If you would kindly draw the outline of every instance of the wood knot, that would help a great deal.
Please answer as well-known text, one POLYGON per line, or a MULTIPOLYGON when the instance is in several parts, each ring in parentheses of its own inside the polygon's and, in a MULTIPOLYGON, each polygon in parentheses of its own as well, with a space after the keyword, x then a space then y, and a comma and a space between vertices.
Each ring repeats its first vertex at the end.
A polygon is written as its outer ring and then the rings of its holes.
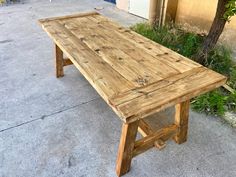
POLYGON ((95 52, 100 52, 100 49, 95 49, 95 52))
POLYGON ((83 42, 85 39, 86 38, 82 37, 79 39, 83 42))
POLYGON ((144 91, 139 90, 139 91, 136 92, 142 94, 147 98, 149 93, 144 91))
POLYGON ((168 54, 166 51, 165 53, 157 54, 155 55, 158 56, 168 55, 168 54))
POLYGON ((148 82, 148 80, 144 78, 139 78, 135 80, 137 81, 136 82, 140 85, 146 85, 148 82))

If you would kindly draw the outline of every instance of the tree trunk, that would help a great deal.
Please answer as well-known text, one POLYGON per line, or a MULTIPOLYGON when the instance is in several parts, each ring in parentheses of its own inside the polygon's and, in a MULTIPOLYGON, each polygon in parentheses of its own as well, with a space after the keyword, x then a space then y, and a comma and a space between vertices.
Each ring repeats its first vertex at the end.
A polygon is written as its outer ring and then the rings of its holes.
POLYGON ((197 61, 198 62, 204 65, 206 61, 208 53, 214 48, 223 30, 227 20, 223 19, 223 16, 226 10, 225 5, 227 4, 228 0, 218 0, 218 2, 216 14, 213 22, 209 32, 200 49, 195 57, 197 61))

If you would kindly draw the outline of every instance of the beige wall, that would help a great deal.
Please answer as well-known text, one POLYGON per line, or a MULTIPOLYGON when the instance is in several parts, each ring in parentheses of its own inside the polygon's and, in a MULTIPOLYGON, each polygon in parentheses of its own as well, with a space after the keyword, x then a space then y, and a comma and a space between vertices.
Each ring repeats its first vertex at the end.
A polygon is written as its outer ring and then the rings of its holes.
MULTIPOLYGON (((185 23, 189 23, 189 24, 201 27, 203 29, 208 30, 210 27, 215 15, 218 0, 179 0, 176 16, 176 22, 185 23)), ((233 17, 230 23, 226 25, 227 28, 231 28, 236 29, 236 17, 233 17)))
POLYGON ((117 0, 116 3, 117 8, 127 11, 129 10, 129 0, 117 0))
MULTIPOLYGON (((216 12, 217 4, 218 0, 179 0, 178 4, 175 21, 178 23, 182 23, 182 24, 186 23, 196 27, 207 32, 210 28, 216 12)), ((222 42, 226 44, 230 47, 232 48, 235 53, 235 57, 236 55, 236 16, 233 16, 229 24, 228 22, 220 38, 220 42, 222 42)))

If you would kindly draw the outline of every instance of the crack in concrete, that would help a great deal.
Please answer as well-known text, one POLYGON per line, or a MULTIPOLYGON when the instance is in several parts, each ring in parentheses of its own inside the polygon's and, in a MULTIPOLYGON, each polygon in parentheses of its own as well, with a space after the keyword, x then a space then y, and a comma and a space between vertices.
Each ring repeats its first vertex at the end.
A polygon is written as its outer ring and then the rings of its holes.
POLYGON ((9 39, 5 40, 0 41, 1 44, 13 42, 13 40, 9 39))
POLYGON ((68 108, 57 111, 50 114, 41 116, 38 118, 24 122, 17 125, 13 126, 0 130, 0 134, 2 132, 16 128, 30 123, 33 122, 37 121, 38 120, 43 120, 48 117, 64 112, 68 110, 70 110, 85 104, 87 104, 96 100, 100 99, 100 97, 96 97, 98 98, 95 98, 85 102, 83 102, 79 104, 69 107, 68 108))

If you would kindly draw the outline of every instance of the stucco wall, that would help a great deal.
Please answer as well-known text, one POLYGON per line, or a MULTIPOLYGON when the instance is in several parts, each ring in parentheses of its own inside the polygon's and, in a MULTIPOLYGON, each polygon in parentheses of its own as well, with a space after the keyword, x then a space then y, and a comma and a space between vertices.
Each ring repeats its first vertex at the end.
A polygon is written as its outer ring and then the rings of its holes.
MULTIPOLYGON (((178 4, 175 21, 178 23, 186 23, 192 25, 190 26, 195 26, 202 30, 208 31, 209 30, 213 20, 216 12, 217 4, 218 0, 179 0, 178 4)), ((235 16, 231 19, 230 23, 227 23, 223 33, 220 38, 220 41, 223 42, 232 48, 236 54, 236 16, 235 16)))
MULTIPOLYGON (((176 22, 186 23, 190 23, 189 24, 201 27, 202 29, 209 30, 210 27, 214 18, 217 6, 217 4, 218 0, 179 0, 176 16, 176 22)), ((236 17, 233 17, 230 23, 226 25, 227 28, 231 28, 236 29, 236 17)))

